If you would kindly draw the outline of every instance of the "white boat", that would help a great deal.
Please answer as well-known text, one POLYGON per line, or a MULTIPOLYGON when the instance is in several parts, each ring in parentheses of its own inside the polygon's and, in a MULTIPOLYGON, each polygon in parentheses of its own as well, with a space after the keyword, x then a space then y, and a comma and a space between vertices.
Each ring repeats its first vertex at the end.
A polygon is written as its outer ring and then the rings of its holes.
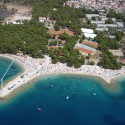
POLYGON ((66 98, 68 101, 69 97, 69 96, 67 96, 66 98))

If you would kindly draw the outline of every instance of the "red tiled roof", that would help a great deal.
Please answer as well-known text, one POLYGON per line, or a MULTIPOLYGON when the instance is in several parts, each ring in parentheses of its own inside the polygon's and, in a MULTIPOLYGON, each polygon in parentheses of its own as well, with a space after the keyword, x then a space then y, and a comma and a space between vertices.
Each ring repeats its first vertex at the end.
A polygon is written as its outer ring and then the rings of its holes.
POLYGON ((82 48, 76 47, 76 49, 77 49, 81 52, 87 53, 88 54, 92 54, 94 51, 82 48))
POLYGON ((125 63, 125 59, 122 59, 121 62, 124 63, 125 63))
POLYGON ((70 29, 64 29, 59 31, 51 30, 50 31, 51 34, 55 34, 56 35, 55 38, 57 39, 58 38, 60 34, 65 33, 70 36, 73 36, 74 34, 74 32, 69 30, 70 29))
POLYGON ((98 47, 98 43, 94 42, 84 41, 82 43, 86 45, 91 46, 97 48, 98 47))

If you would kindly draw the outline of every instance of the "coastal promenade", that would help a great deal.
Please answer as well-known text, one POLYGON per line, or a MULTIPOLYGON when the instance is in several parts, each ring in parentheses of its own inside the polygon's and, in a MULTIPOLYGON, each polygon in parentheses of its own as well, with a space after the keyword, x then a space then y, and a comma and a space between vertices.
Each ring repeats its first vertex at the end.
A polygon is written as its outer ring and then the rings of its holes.
POLYGON ((87 75, 95 76, 100 77, 106 81, 108 85, 109 83, 110 85, 111 80, 115 78, 120 76, 125 75, 125 67, 121 67, 123 68, 119 70, 112 70, 100 68, 100 67, 96 65, 92 66, 88 65, 84 65, 77 69, 73 67, 67 67, 66 64, 59 63, 55 64, 52 64, 51 62, 51 58, 47 56, 46 56, 42 59, 35 59, 28 56, 19 55, 1 54, 0 56, 12 59, 20 65, 21 65, 24 70, 24 72, 16 77, 15 79, 7 83, 3 88, 0 93, 0 97, 4 97, 8 95, 14 90, 18 87, 22 85, 27 83, 33 79, 41 76, 41 77, 45 75, 54 74, 72 74, 87 75))

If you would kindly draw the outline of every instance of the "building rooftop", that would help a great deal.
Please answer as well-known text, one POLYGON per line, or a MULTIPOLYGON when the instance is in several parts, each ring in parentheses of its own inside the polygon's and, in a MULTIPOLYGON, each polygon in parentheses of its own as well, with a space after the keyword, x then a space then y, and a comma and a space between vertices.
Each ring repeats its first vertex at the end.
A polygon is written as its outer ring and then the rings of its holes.
POLYGON ((85 45, 96 48, 98 47, 98 43, 97 42, 87 41, 86 41, 81 42, 85 45))
POLYGON ((123 57, 124 56, 122 50, 109 50, 114 56, 123 57))
POLYGON ((70 36, 73 36, 74 34, 74 32, 66 28, 59 31, 51 30, 50 31, 51 34, 55 34, 56 35, 55 38, 58 39, 59 35, 63 33, 65 33, 70 36))
POLYGON ((93 51, 96 51, 96 49, 86 45, 79 43, 78 44, 77 42, 76 47, 85 49, 93 51))
POLYGON ((119 29, 120 28, 124 28, 124 26, 123 22, 116 22, 116 23, 119 29))
POLYGON ((84 33, 94 33, 94 30, 93 29, 81 28, 81 31, 84 33))
POLYGON ((97 35, 98 34, 88 33, 84 33, 84 36, 87 38, 92 38, 92 39, 96 37, 97 35))
POLYGON ((94 51, 85 49, 86 48, 82 48, 76 47, 77 51, 78 49, 80 53, 81 51, 81 53, 86 55, 94 53, 94 51))

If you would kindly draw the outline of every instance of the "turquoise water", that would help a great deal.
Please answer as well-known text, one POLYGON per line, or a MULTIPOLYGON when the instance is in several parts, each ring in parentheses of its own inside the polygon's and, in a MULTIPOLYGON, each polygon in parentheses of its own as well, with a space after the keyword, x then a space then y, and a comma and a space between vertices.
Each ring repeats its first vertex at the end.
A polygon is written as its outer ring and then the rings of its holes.
MULTIPOLYGON (((16 63, 14 62, 8 71, 3 80, 3 81, 10 80, 8 79, 12 78, 18 74, 22 72, 22 68, 16 63)), ((6 58, 0 57, 0 81, 1 79, 5 73, 12 61, 13 60, 10 60, 6 58)), ((5 82, 4 83, 5 85, 5 82)))
POLYGON ((107 90, 105 84, 101 84, 99 80, 93 78, 71 75, 59 75, 57 76, 50 76, 42 78, 36 81, 32 85, 31 83, 27 86, 17 92, 15 92, 16 96, 12 96, 9 99, 0 101, 0 125, 125 125, 125 80, 121 80, 120 83, 115 84, 111 86, 111 85, 107 86, 109 87, 107 90), (113 90, 110 93, 109 88, 113 90))

